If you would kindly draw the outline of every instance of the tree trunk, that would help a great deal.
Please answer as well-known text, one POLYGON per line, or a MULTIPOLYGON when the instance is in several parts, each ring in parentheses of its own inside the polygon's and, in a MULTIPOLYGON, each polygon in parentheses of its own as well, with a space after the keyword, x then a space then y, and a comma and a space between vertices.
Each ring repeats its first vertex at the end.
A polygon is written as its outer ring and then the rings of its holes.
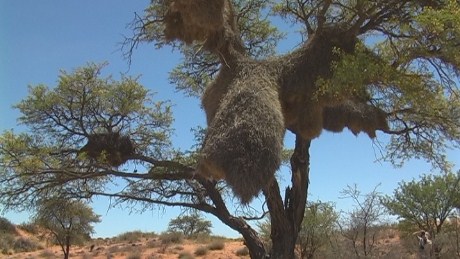
POLYGON ((70 254, 70 236, 66 236, 65 250, 64 255, 64 259, 68 259, 70 254))
POLYGON ((267 198, 267 205, 269 209, 271 218, 271 235, 272 243, 271 258, 280 259, 290 259, 295 258, 295 246, 298 235, 305 211, 309 181, 308 177, 309 173, 309 154, 310 140, 306 140, 297 134, 294 153, 291 158, 291 164, 292 176, 291 180, 292 186, 287 188, 285 194, 285 200, 283 205, 278 184, 275 180, 264 193, 267 198))

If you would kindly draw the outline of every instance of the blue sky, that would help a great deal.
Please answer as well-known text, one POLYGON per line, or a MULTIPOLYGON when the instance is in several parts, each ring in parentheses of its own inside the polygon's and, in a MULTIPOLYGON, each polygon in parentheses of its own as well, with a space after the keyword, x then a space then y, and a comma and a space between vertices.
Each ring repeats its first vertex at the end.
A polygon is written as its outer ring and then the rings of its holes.
MULTIPOLYGON (((27 86, 43 83, 51 87, 56 85, 59 70, 71 71, 90 62, 98 63, 107 61, 109 65, 103 70, 104 75, 112 74, 116 79, 122 73, 141 76, 139 81, 146 87, 157 93, 156 98, 161 100, 168 99, 174 103, 175 133, 173 140, 176 146, 186 149, 193 145, 193 136, 190 131, 193 126, 205 124, 205 117, 197 99, 184 97, 181 93, 177 93, 168 82, 168 72, 181 60, 181 56, 168 49, 157 50, 151 45, 142 45, 135 51, 130 69, 119 50, 119 44, 123 39, 123 35, 131 35, 126 26, 134 17, 135 12, 141 13, 150 1, 99 0, 95 1, 86 0, 72 1, 44 0, 39 1, 31 0, 0 0, 0 132, 9 129, 24 130, 16 124, 19 113, 10 107, 28 95, 27 86)), ((432 166, 422 161, 409 161, 403 168, 394 168, 390 163, 376 161, 381 154, 376 141, 371 140, 365 135, 354 136, 347 130, 339 134, 324 133, 318 139, 314 140, 311 149, 311 164, 309 200, 334 201, 339 210, 349 210, 352 204, 347 200, 339 199, 340 193, 346 186, 356 184, 363 193, 372 191, 377 184, 381 184, 378 190, 390 194, 402 179, 408 181, 430 171, 432 166)), ((176 208, 163 208, 139 214, 120 209, 108 209, 109 201, 105 199, 95 199, 93 206, 96 213, 102 215, 102 222, 95 225, 96 237, 113 236, 129 230, 138 230, 159 232, 164 231, 170 219, 179 215, 180 210, 176 208)), ((214 234, 230 236, 238 235, 211 216, 214 234)), ((15 223, 27 221, 27 214, 9 213, 2 215, 15 223)), ((454 150, 448 155, 456 164, 460 164, 460 151, 454 150)), ((289 180, 288 168, 282 168, 279 174, 282 179, 289 180)), ((293 147, 293 136, 288 133, 286 137, 286 146, 293 147)), ((379 141, 384 145, 387 138, 379 134, 379 141)), ((284 47, 297 44, 292 41, 286 41, 284 47)))

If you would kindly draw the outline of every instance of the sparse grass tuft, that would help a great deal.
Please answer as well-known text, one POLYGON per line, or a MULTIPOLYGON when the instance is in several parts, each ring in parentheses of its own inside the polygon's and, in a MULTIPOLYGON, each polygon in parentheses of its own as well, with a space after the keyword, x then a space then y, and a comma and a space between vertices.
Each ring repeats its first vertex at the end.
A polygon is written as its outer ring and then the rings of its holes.
POLYGON ((247 247, 243 247, 239 249, 234 253, 238 256, 247 256, 249 255, 249 251, 247 247))
POLYGON ((93 259, 93 256, 92 255, 87 253, 83 253, 83 256, 82 254, 81 259, 93 259))
POLYGON ((178 232, 167 232, 160 235, 159 238, 161 240, 162 244, 169 244, 173 243, 175 244, 179 244, 183 242, 183 234, 182 234, 178 232))
POLYGON ((197 256, 202 256, 207 254, 208 253, 208 249, 209 248, 203 246, 199 247, 195 250, 194 254, 197 256))
POLYGON ((154 239, 150 239, 152 240, 147 241, 146 246, 149 248, 155 248, 160 246, 161 244, 158 240, 154 239))
POLYGON ((2 254, 8 254, 11 252, 15 239, 15 237, 11 234, 1 234, 0 237, 0 249, 2 254))
POLYGON ((177 251, 181 251, 184 250, 184 247, 180 245, 178 245, 174 247, 173 250, 177 251))
POLYGON ((42 251, 39 256, 41 257, 39 258, 44 258, 48 259, 55 258, 55 256, 53 252, 53 251, 46 249, 42 251))
POLYGON ((195 257, 191 254, 187 252, 184 252, 179 254, 178 259, 195 259, 195 257))
POLYGON ((225 246, 225 245, 224 241, 220 240, 218 240, 211 242, 207 247, 211 250, 223 250, 225 246))
POLYGON ((32 223, 28 222, 30 223, 23 223, 17 226, 21 229, 35 236, 37 236, 39 233, 39 228, 36 224, 32 223))
POLYGON ((16 239, 13 245, 13 249, 17 252, 30 252, 38 250, 44 248, 36 241, 32 240, 28 238, 21 237, 17 239, 16 239))
POLYGON ((121 234, 115 237, 114 239, 119 242, 124 242, 133 243, 141 241, 142 238, 145 238, 156 237, 156 234, 153 232, 147 233, 137 230, 135 231, 129 231, 121 234))
POLYGON ((130 254, 125 258, 128 259, 141 259, 142 257, 140 252, 134 252, 130 254))

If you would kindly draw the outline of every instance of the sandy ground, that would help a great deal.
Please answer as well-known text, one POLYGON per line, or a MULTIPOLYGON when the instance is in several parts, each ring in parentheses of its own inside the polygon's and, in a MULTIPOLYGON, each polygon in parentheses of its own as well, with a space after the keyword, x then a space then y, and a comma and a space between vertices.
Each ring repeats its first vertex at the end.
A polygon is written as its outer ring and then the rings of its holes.
MULTIPOLYGON (((179 243, 171 243, 165 244, 161 241, 159 235, 154 237, 144 237, 136 242, 117 242, 115 238, 100 239, 96 239, 84 246, 75 246, 71 247, 70 258, 93 259, 176 259, 180 258, 185 259, 228 259, 249 258, 249 256, 238 256, 245 247, 242 240, 234 239, 211 238, 204 241, 188 240, 184 239, 179 243), (224 244, 224 247, 217 250, 212 250, 210 245, 216 243, 224 244), (200 250, 205 252, 200 254, 200 250)), ((376 245, 381 249, 381 253, 378 258, 392 259, 393 258, 420 258, 417 252, 408 254, 403 248, 401 242, 398 231, 388 230, 385 236, 377 241, 376 245)), ((8 255, 0 254, 0 259, 4 258, 19 259, 52 258, 63 258, 63 252, 59 246, 48 246, 41 241, 43 249, 32 252, 16 253, 8 255)), ((18 229, 19 235, 22 237, 35 238, 27 233, 18 229)))
MULTIPOLYGON (((189 240, 185 240, 179 244, 162 244, 158 238, 145 239, 135 243, 109 243, 94 246, 91 252, 91 245, 83 247, 71 247, 70 258, 95 259, 119 259, 123 258, 138 259, 172 259, 181 258, 181 255, 188 254, 195 257, 183 257, 188 259, 192 258, 215 259, 249 258, 249 256, 237 256, 236 252, 244 248, 243 242, 239 241, 229 240, 224 242, 225 246, 220 250, 212 250, 208 248, 209 243, 198 243, 189 240), (204 255, 194 255, 200 248, 207 251, 204 255)), ((45 258, 63 258, 63 254, 59 246, 54 246, 33 252, 20 253, 16 253, 12 255, 0 255, 0 258, 22 259, 45 258)))

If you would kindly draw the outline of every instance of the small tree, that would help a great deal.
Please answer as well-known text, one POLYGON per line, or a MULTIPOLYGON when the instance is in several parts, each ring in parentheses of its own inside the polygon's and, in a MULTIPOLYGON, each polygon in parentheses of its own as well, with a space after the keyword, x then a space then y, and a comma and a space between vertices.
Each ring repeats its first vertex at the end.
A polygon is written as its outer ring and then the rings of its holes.
POLYGON ((37 211, 34 217, 35 222, 39 225, 50 231, 61 248, 64 254, 65 259, 69 258, 70 250, 71 245, 80 244, 91 237, 90 236, 94 231, 92 225, 94 223, 100 222, 99 215, 94 214, 91 208, 82 202, 75 200, 71 200, 63 198, 52 198, 39 202, 37 211))
POLYGON ((313 202, 308 204, 305 213, 301 226, 297 243, 298 243, 298 247, 301 258, 309 258, 307 259, 315 258, 321 248, 325 246, 329 243, 337 225, 338 213, 334 210, 334 206, 329 203, 313 202))
POLYGON ((197 213, 193 213, 189 215, 180 216, 171 220, 168 225, 168 231, 175 232, 182 232, 185 236, 190 237, 195 236, 201 234, 209 235, 211 233, 211 229, 212 225, 210 221, 206 220, 200 216, 201 215, 197 213))
POLYGON ((402 220, 417 226, 421 230, 429 231, 434 244, 435 251, 439 252, 442 248, 439 244, 435 242, 436 236, 442 232, 442 228, 447 219, 451 216, 460 197, 460 175, 451 173, 436 175, 423 175, 418 181, 414 180, 407 182, 401 182, 396 190, 394 191, 393 196, 386 196, 383 203, 390 213, 397 216, 402 220))
POLYGON ((348 215, 340 225, 341 232, 344 237, 351 242, 356 257, 369 257, 375 252, 377 235, 379 230, 378 226, 382 224, 382 217, 386 212, 384 207, 381 202, 381 194, 377 190, 378 186, 376 186, 372 192, 363 195, 358 189, 356 185, 352 186, 347 186, 342 192, 343 198, 350 198, 354 203, 354 208, 348 215))

